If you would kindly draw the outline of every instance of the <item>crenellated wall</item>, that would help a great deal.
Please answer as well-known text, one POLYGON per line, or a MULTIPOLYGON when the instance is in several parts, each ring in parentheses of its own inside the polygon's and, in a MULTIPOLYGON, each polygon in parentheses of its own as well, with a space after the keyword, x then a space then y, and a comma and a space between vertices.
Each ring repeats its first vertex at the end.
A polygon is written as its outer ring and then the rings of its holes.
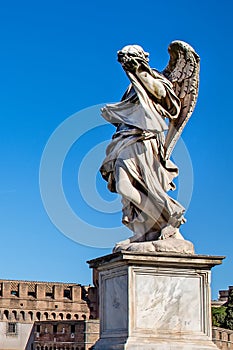
POLYGON ((87 287, 77 284, 42 282, 12 281, 0 280, 0 321, 11 321, 30 322, 46 320, 75 320, 92 319, 96 318, 97 309, 96 304, 96 292, 94 287, 87 287))
MULTIPOLYGON (((57 337, 58 342, 63 336, 71 345, 75 343, 77 349, 87 348, 83 344, 87 341, 82 332, 82 326, 95 327, 95 320, 97 316, 96 288, 72 283, 49 282, 19 281, 0 280, 0 349, 5 350, 12 349, 16 350, 29 349, 42 349, 46 341, 46 337, 53 337, 48 339, 50 343, 57 337), (34 332, 32 326, 39 322, 41 325, 41 332, 34 332), (75 333, 71 336, 71 330, 68 322, 72 322, 72 327, 75 327, 75 333), (56 323, 59 331, 53 335, 52 328, 56 323), (48 332, 43 331, 45 323, 47 326, 48 332), (61 334, 61 327, 65 329, 65 333, 61 334), (83 337, 83 341, 79 340, 76 337, 83 337)), ((96 334, 91 331, 90 333, 92 337, 96 338, 96 334)), ((67 348, 72 350, 72 346, 67 348)))

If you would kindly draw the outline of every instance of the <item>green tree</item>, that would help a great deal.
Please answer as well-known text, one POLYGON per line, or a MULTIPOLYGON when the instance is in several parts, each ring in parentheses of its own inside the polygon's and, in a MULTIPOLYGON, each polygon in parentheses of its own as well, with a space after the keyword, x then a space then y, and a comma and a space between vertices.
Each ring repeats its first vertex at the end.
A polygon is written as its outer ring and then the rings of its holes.
POLYGON ((225 324, 226 312, 227 307, 222 306, 220 307, 212 307, 212 324, 213 326, 225 328, 225 324))
POLYGON ((226 310, 225 327, 226 328, 232 330, 233 330, 233 290, 232 288, 229 292, 228 301, 226 310))

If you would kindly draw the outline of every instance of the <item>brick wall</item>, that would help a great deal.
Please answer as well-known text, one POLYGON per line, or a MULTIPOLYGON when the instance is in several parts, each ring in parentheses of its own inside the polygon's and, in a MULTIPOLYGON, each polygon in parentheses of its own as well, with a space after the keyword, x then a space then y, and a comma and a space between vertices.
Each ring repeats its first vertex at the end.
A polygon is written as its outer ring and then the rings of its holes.
POLYGON ((0 280, 0 321, 11 321, 28 322, 52 320, 72 320, 96 319, 97 315, 96 292, 96 288, 75 284, 48 282, 11 281, 4 280, 0 280))
POLYGON ((82 321, 59 321, 57 322, 53 321, 49 321, 35 322, 33 332, 34 336, 33 343, 33 350, 54 350, 54 346, 56 349, 77 350, 89 350, 99 338, 99 320, 84 320, 82 321))

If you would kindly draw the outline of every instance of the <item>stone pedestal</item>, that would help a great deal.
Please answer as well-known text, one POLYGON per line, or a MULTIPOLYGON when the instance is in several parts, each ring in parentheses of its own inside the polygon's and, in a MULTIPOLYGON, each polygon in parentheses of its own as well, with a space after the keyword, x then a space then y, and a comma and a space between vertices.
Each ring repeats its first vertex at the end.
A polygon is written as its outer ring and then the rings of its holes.
POLYGON ((164 253, 138 253, 125 251, 109 255, 89 261, 90 267, 95 269, 99 274, 100 330, 100 338, 93 348, 97 350, 124 350, 192 350, 217 349, 211 339, 210 290, 210 270, 213 266, 221 264, 223 257, 194 255, 184 255, 164 253))

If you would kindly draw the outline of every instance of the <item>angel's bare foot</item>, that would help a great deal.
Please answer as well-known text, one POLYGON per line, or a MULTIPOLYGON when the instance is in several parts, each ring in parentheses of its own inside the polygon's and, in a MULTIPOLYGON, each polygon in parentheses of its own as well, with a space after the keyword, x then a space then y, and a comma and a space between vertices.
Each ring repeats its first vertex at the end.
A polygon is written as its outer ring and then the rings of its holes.
POLYGON ((130 239, 126 239, 126 240, 121 241, 115 244, 117 245, 114 246, 125 245, 130 244, 131 243, 130 239))

